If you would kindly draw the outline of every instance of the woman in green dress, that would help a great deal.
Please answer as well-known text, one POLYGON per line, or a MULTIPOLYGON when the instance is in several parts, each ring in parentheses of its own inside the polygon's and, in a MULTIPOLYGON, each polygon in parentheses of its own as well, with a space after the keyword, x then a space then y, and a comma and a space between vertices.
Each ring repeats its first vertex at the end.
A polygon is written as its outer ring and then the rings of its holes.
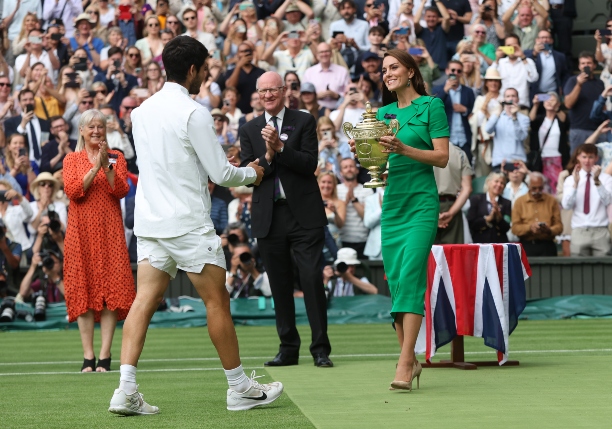
MULTIPOLYGON (((389 151, 389 168, 381 219, 383 259, 392 299, 391 315, 393 319, 401 350, 395 376, 390 389, 412 390, 412 379, 420 376, 421 367, 416 358, 414 349, 424 312, 424 300, 427 284, 427 268, 429 255, 437 231, 439 215, 439 200, 432 166, 443 168, 447 165, 449 154, 449 128, 443 102, 438 98, 427 96, 423 80, 416 62, 407 52, 395 49, 386 52, 383 60, 382 75, 387 90, 394 94, 395 101, 379 109, 376 117, 387 123, 394 118, 399 121, 400 128, 396 136, 384 136, 380 141, 389 151)), ((354 152, 354 141, 350 141, 351 148, 354 152)))

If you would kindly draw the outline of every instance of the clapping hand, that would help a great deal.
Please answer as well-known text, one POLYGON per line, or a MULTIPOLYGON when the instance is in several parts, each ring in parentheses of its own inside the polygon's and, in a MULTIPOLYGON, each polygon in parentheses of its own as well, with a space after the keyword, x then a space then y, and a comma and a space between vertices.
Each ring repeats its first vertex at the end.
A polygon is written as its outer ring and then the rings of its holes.
POLYGON ((580 164, 577 164, 574 168, 572 175, 574 179, 575 183, 574 187, 577 188, 580 178, 580 172, 581 168, 580 164))
POLYGON ((107 143, 106 141, 102 141, 98 144, 99 146, 99 151, 97 159, 97 167, 101 168, 105 168, 109 165, 107 147, 107 143))
POLYGON ((284 143, 280 139, 277 131, 274 127, 270 125, 266 125, 262 130, 261 134, 263 139, 266 143, 267 148, 272 151, 278 152, 284 147, 284 143))

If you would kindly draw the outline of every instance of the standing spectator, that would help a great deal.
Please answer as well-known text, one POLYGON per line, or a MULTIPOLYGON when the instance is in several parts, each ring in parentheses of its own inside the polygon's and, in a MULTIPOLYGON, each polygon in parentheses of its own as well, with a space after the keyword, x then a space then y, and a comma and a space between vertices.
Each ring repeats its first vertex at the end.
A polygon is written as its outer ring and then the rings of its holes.
POLYGON ((529 84, 535 82, 540 78, 534 62, 531 58, 527 58, 523 52, 519 44, 519 38, 514 34, 509 34, 505 40, 505 45, 513 48, 513 53, 507 55, 498 48, 496 52, 496 60, 491 67, 498 70, 502 79, 502 86, 501 93, 504 94, 507 88, 514 88, 518 94, 518 104, 522 106, 529 107, 529 93, 529 84))
POLYGON ((534 22, 534 15, 531 6, 520 6, 526 0, 517 0, 504 14, 502 18, 507 34, 514 33, 519 37, 521 50, 533 49, 538 32, 546 28, 548 15, 547 10, 536 0, 527 0, 537 12, 534 22), (514 13, 518 8, 518 25, 513 25, 512 20, 514 13))
POLYGON ((316 17, 320 22, 322 39, 328 41, 332 36, 330 29, 331 23, 332 23, 342 18, 339 8, 339 1, 335 1, 313 0, 312 7, 316 17))
POLYGON ((59 26, 55 25, 50 25, 47 30, 44 36, 44 45, 48 50, 50 58, 52 56, 57 58, 59 62, 59 67, 60 69, 68 64, 70 59, 70 52, 68 46, 63 43, 62 40, 54 40, 55 35, 61 34, 59 31, 59 26))
POLYGON ((99 73, 94 77, 94 82, 103 82, 106 86, 108 93, 113 92, 113 95, 109 102, 118 113, 119 107, 123 99, 129 95, 132 89, 138 86, 138 82, 136 77, 128 73, 123 65, 123 51, 117 47, 113 47, 109 50, 108 55, 110 62, 106 73, 99 73))
POLYGON ((11 187, 30 200, 31 195, 29 191, 29 183, 35 179, 38 169, 36 162, 29 160, 24 136, 19 134, 13 134, 8 137, 2 156, 0 172, 1 174, 0 178, 10 183, 11 187))
MULTIPOLYGON (((564 103, 569 112, 570 128, 569 135, 570 149, 573 153, 579 145, 583 144, 588 137, 596 130, 599 124, 597 122, 590 119, 590 113, 593 105, 605 89, 604 83, 597 77, 593 73, 595 66, 594 58, 592 53, 584 51, 580 53, 578 67, 581 73, 576 76, 572 76, 567 80, 563 92, 565 95, 564 103)), ((600 137, 602 142, 604 136, 600 137)))
POLYGON ((326 43, 320 43, 317 48, 317 58, 319 63, 305 70, 303 80, 313 84, 316 90, 317 99, 320 105, 327 108, 332 109, 336 108, 338 101, 345 90, 346 85, 350 84, 350 76, 346 68, 332 63, 331 58, 332 53, 330 45, 326 43))
POLYGON ((49 51, 43 49, 43 32, 37 29, 29 31, 28 40, 25 45, 26 53, 19 55, 15 60, 15 69, 22 78, 26 78, 27 71, 33 68, 38 63, 42 63, 50 78, 55 78, 55 73, 53 72, 59 70, 59 61, 50 49, 49 51))
POLYGON ((597 146, 590 144, 581 144, 576 148, 577 163, 571 175, 564 180, 562 205, 564 209, 574 209, 571 224, 572 230, 570 248, 572 256, 605 256, 610 249, 610 233, 608 229, 609 221, 606 209, 612 202, 612 176, 602 172, 601 166, 596 165, 598 159, 597 146))
POLYGON ((145 28, 143 32, 143 38, 138 40, 135 45, 140 50, 142 58, 143 65, 146 65, 153 61, 157 62, 161 62, 161 54, 163 50, 163 45, 161 41, 160 34, 161 29, 158 17, 154 15, 150 15, 145 20, 145 28))
POLYGON ((518 198, 528 193, 529 189, 525 183, 525 179, 528 171, 524 163, 520 162, 512 163, 508 162, 503 165, 502 171, 506 173, 509 180, 506 185, 502 194, 504 198, 511 202, 511 205, 514 206, 514 204, 518 198))
POLYGON ((487 27, 483 24, 474 24, 472 27, 472 50, 480 59, 484 60, 486 65, 490 66, 496 58, 495 57, 495 52, 499 44, 493 44, 488 42, 487 37, 487 27))
POLYGON ((137 80, 142 80, 144 76, 143 69, 142 55, 139 49, 134 46, 130 46, 126 49, 125 56, 125 60, 123 63, 123 68, 124 72, 135 77, 137 80))
POLYGON ((439 0, 435 3, 443 3, 449 13, 450 19, 450 28, 446 36, 447 40, 447 56, 450 57, 456 52, 457 44, 465 37, 465 25, 471 23, 472 15, 473 14, 469 0, 439 0))
POLYGON ((474 243, 505 243, 509 241, 506 233, 510 230, 511 212, 511 203, 501 196, 504 189, 506 180, 504 174, 492 172, 487 177, 484 187, 485 193, 473 195, 470 199, 470 206, 467 217, 474 243))
POLYGON ((127 136, 121 126, 115 111, 109 104, 100 106, 100 112, 105 116, 106 122, 106 138, 105 140, 109 148, 115 150, 120 150, 126 160, 132 160, 135 156, 135 152, 127 136))
MULTIPOLYGON (((570 242, 571 238, 571 224, 573 216, 573 209, 566 209, 561 206, 561 220, 563 224, 563 231, 559 237, 562 246, 563 256, 567 257, 571 256, 570 242)), ((575 153, 573 153, 564 169, 559 175, 557 182, 556 197, 557 202, 561 205, 563 200, 564 183, 566 178, 572 175, 572 173, 578 161, 575 153)))
POLYGON ((76 102, 69 108, 64 113, 63 117, 70 126, 70 131, 69 138, 72 140, 77 140, 79 135, 78 123, 79 123, 81 114, 87 110, 93 108, 94 102, 92 94, 87 89, 82 89, 77 94, 76 102))
POLYGON ((539 78, 530 85, 530 93, 531 97, 539 93, 543 93, 554 92, 559 94, 563 93, 563 87, 569 77, 569 71, 567 67, 567 60, 564 54, 558 51, 553 49, 553 39, 549 30, 541 30, 538 34, 535 45, 533 50, 525 50, 525 56, 532 59, 535 63, 539 78))
POLYGON ((530 122, 529 117, 519 112, 518 99, 518 92, 513 88, 509 88, 504 91, 503 111, 498 115, 491 115, 486 124, 485 129, 488 134, 495 134, 492 156, 492 169, 499 172, 502 162, 512 162, 516 160, 527 162, 526 154, 523 142, 528 137, 530 122))
POLYGON ((10 136, 17 133, 27 137, 26 143, 29 147, 30 160, 39 163, 41 158, 41 142, 48 140, 49 128, 49 122, 43 119, 38 117, 34 114, 35 104, 34 93, 29 89, 25 89, 20 91, 18 96, 20 105, 22 111, 21 115, 10 118, 5 121, 4 126, 5 135, 10 136))
POLYGON ((338 132, 338 148, 340 155, 344 158, 352 158, 352 155, 348 146, 348 139, 341 129, 343 122, 349 122, 355 124, 361 121, 361 117, 365 111, 365 97, 358 89, 356 84, 352 83, 347 86, 347 89, 344 95, 344 99, 337 110, 332 111, 329 117, 332 121, 338 132))
POLYGON ((576 0, 549 0, 550 7, 549 12, 549 16, 552 22, 552 30, 557 43, 558 49, 565 54, 567 61, 567 66, 570 70, 572 62, 572 46, 573 24, 574 19, 577 17, 576 4, 576 0))
MULTIPOLYGON (((600 30, 596 30, 595 35, 596 42, 595 59, 601 64, 603 64, 603 69, 601 73, 600 78, 606 86, 612 84, 611 65, 612 67, 612 35, 602 36, 600 30)), ((612 31, 612 18, 606 19, 606 30, 612 31)))
POLYGON ((553 192, 557 187, 557 180, 563 168, 569 160, 570 154, 570 148, 568 140, 568 132, 569 126, 566 113, 560 110, 561 103, 557 92, 550 92, 546 94, 549 98, 543 104, 545 113, 538 115, 537 113, 540 103, 538 95, 534 96, 533 105, 530 114, 531 124, 530 147, 530 151, 535 153, 540 152, 542 161, 542 169, 540 172, 546 177, 548 186, 547 192, 553 192))
POLYGON ((314 13, 311 8, 306 2, 298 0, 285 0, 272 16, 282 21, 283 25, 285 31, 305 31, 306 27, 304 23, 306 19, 310 20, 314 18, 314 13))
POLYGON ((387 34, 390 30, 389 26, 389 22, 385 18, 385 3, 378 0, 366 0, 364 6, 364 18, 371 28, 372 27, 377 26, 382 28, 387 34))
POLYGON ((338 193, 337 189, 338 185, 336 175, 332 172, 319 173, 317 180, 325 208, 325 212, 328 222, 327 227, 337 246, 341 247, 340 235, 341 231, 345 224, 346 218, 346 202, 338 198, 338 193))
POLYGON ((74 36, 69 39, 72 50, 75 51, 80 48, 86 51, 88 59, 96 66, 100 66, 100 53, 104 46, 104 42, 98 38, 94 36, 92 32, 93 25, 94 23, 88 13, 82 13, 75 19, 75 26, 77 30, 74 36))
POLYGON ((0 192, 4 192, 4 197, 0 203, 0 218, 3 223, 2 227, 6 227, 6 232, 11 239, 11 241, 20 245, 22 250, 22 258, 26 257, 26 252, 31 248, 32 244, 25 227, 30 221, 32 217, 32 209, 27 199, 12 188, 9 182, 4 181, 0 181, 0 192))
POLYGON ((108 27, 115 22, 115 7, 108 4, 108 0, 99 0, 97 2, 100 12, 100 22, 103 27, 108 27))
POLYGON ((528 257, 537 256, 557 256, 557 247, 555 241, 555 237, 562 233, 563 227, 561 221, 559 205, 554 197, 544 191, 546 179, 541 173, 533 172, 529 174, 529 193, 519 198, 512 209, 512 231, 519 239, 528 257))
POLYGON ((9 49, 7 63, 12 64, 11 58, 14 58, 13 55, 19 55, 23 49, 23 45, 19 46, 21 43, 25 44, 25 38, 26 32, 34 28, 36 24, 36 20, 38 16, 42 16, 42 4, 40 0, 4 0, 2 7, 2 18, 12 17, 11 21, 5 23, 8 27, 8 39, 12 49, 9 49), (29 18, 30 21, 27 27, 25 24, 25 18, 29 18))
POLYGON ((430 55, 441 70, 446 69, 449 56, 447 56, 447 34, 450 30, 451 20, 449 13, 443 3, 439 0, 435 1, 437 7, 428 7, 425 11, 424 19, 427 27, 423 28, 420 23, 421 18, 426 1, 422 1, 416 13, 414 21, 416 36, 423 40, 430 55))
POLYGON ((256 92, 257 79, 266 71, 252 64, 254 59, 252 46, 248 43, 241 43, 238 47, 237 58, 238 60, 233 70, 228 70, 225 74, 223 78, 225 88, 231 87, 236 88, 237 92, 243 95, 236 104, 242 113, 248 113, 252 112, 249 95, 256 92))
POLYGON ((310 49, 304 49, 308 41, 307 36, 303 33, 294 33, 282 32, 276 39, 264 52, 262 60, 267 62, 272 66, 274 66, 279 74, 283 76, 289 71, 294 71, 301 78, 307 69, 316 63, 315 54, 316 56, 316 45, 310 43, 310 49), (287 50, 276 50, 281 42, 287 46, 287 50))
POLYGON ((98 110, 88 110, 81 117, 79 128, 80 133, 77 151, 67 156, 64 162, 65 191, 70 199, 70 213, 65 242, 65 268, 64 272, 66 305, 70 322, 78 321, 83 348, 84 358, 81 372, 105 372, 111 369, 111 344, 117 320, 125 319, 135 297, 134 278, 131 270, 122 219, 120 201, 128 192, 126 161, 122 154, 116 151, 110 152, 118 157, 115 164, 109 162, 109 153, 104 138, 107 120, 98 110), (97 366, 93 346, 94 322, 100 322, 102 342, 97 366))
MULTIPOLYGON (((138 105, 137 101, 134 97, 128 96, 123 99, 120 108, 120 117, 119 121, 122 129, 127 136, 133 149, 134 147, 134 140, 132 131, 132 127, 131 114, 138 105)), ((133 174, 138 174, 139 170, 137 164, 137 156, 133 157, 128 163, 128 171, 133 174)), ((135 148, 134 151, 135 154, 135 148)))
POLYGON ((346 45, 352 48, 355 54, 360 50, 366 51, 371 46, 367 37, 369 29, 369 24, 365 21, 356 17, 357 8, 354 0, 342 0, 338 5, 338 9, 343 19, 331 23, 330 28, 330 33, 338 32, 342 32, 343 36, 340 41, 346 45))
POLYGON ((40 170, 42 172, 51 172, 56 170, 56 166, 61 162, 63 165, 63 160, 66 155, 73 152, 76 148, 76 140, 69 138, 69 126, 66 120, 60 116, 55 116, 50 118, 50 128, 51 138, 42 148, 42 152, 40 170))
POLYGON ((498 5, 496 0, 486 0, 479 4, 479 13, 475 18, 473 22, 473 29, 477 24, 481 24, 485 27, 486 35, 486 42, 493 45, 496 50, 500 45, 500 40, 504 39, 506 34, 504 25, 500 19, 497 11, 498 9, 498 5))
POLYGON ((369 231, 363 222, 364 214, 364 206, 365 198, 373 193, 371 189, 364 188, 362 184, 357 182, 358 171, 355 160, 351 158, 347 158, 340 161, 340 166, 342 178, 342 184, 338 185, 337 190, 339 200, 344 201, 346 208, 346 220, 340 232, 340 238, 343 246, 355 249, 360 259, 365 259, 364 251, 369 231))
POLYGON ((448 65, 445 71, 448 78, 444 85, 440 85, 433 88, 432 94, 443 100, 450 128, 450 142, 456 146, 460 147, 467 155, 468 162, 471 166, 472 156, 471 149, 472 135, 472 131, 468 121, 468 116, 472 113, 472 109, 475 101, 475 95, 471 88, 461 85, 459 80, 463 77, 464 65, 459 61, 451 60, 448 65))
POLYGON ((472 182, 473 170, 465 153, 460 149, 453 145, 449 145, 449 161, 445 168, 434 167, 434 173, 438 190, 438 194, 440 203, 440 209, 438 227, 434 244, 462 244, 465 242, 464 237, 464 228, 462 208, 469 198, 472 191, 472 182))
POLYGON ((220 198, 213 196, 216 185, 209 177, 208 180, 208 191, 211 198, 211 213, 210 215, 217 235, 221 235, 227 226, 228 222, 228 212, 227 203, 220 198))
POLYGON ((202 31, 198 28, 197 11, 191 6, 187 6, 182 12, 182 21, 187 30, 182 36, 188 36, 198 40, 207 48, 210 53, 214 52, 217 48, 214 35, 202 31))

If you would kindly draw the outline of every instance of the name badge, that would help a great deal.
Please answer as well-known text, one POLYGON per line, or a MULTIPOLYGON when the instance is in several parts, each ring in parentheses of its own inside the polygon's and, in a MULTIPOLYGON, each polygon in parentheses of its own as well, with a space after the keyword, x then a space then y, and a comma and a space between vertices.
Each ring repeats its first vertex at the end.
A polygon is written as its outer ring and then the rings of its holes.
POLYGON ((280 135, 280 140, 285 141, 288 139, 288 135, 284 133, 280 135))

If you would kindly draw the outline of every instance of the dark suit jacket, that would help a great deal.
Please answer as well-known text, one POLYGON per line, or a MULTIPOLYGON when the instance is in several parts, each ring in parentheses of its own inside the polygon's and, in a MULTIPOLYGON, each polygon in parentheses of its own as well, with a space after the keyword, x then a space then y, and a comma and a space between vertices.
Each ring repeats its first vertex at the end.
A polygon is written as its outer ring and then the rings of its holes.
MULTIPOLYGON (((556 92, 561 96, 562 89, 570 75, 570 73, 567 67, 567 60, 565 54, 555 50, 552 50, 553 59, 555 64, 556 71, 555 75, 556 83, 556 92)), ((536 81, 530 84, 530 100, 532 100, 534 96, 540 92, 539 89, 540 80, 542 75, 542 63, 539 55, 534 55, 533 50, 524 50, 525 57, 532 59, 535 63, 540 78, 536 81)))
MULTIPOLYGON (((468 117, 472 112, 473 107, 475 100, 475 96, 473 90, 463 84, 461 87, 461 100, 460 104, 467 107, 467 112, 462 115, 462 121, 466 137, 468 147, 470 147, 472 138, 472 133, 470 125, 468 121, 468 117)), ((452 114, 454 113, 453 106, 453 102, 450 94, 444 92, 444 85, 438 85, 432 89, 432 95, 441 99, 444 103, 450 130, 452 136, 452 114)))
MULTIPOLYGON (((4 125, 5 135, 7 139, 13 134, 17 133, 17 129, 20 124, 22 119, 21 114, 16 116, 12 117, 5 120, 4 125)), ((47 120, 37 117, 40 124, 41 132, 50 132, 50 124, 47 120)), ((39 146, 43 143, 39 138, 39 146)), ((28 140, 26 132, 26 141, 28 140)), ((42 147, 41 149, 41 155, 42 153, 42 147)), ((28 150, 31 151, 30 147, 28 150)), ((29 140, 27 143, 29 144, 29 140)))
POLYGON ((511 219, 511 202, 500 196, 497 203, 501 206, 502 219, 499 221, 493 220, 491 227, 487 226, 484 216, 490 215, 490 206, 486 198, 486 194, 477 194, 470 197, 470 208, 468 212, 467 218, 474 243, 508 243, 507 232, 510 228, 510 223, 505 219, 511 219))
POLYGON ((271 165, 265 160, 266 145, 261 136, 261 131, 266 125, 265 114, 250 121, 240 128, 241 166, 245 166, 256 159, 265 170, 264 178, 259 186, 254 187, 251 210, 252 218, 251 230, 253 238, 262 238, 267 236, 271 225, 273 210, 274 178, 278 175, 285 193, 291 212, 300 226, 306 229, 312 229, 324 226, 327 222, 321 195, 315 175, 318 157, 318 141, 316 133, 316 123, 312 115, 294 110, 286 109, 282 124, 281 133, 288 136, 282 153, 277 153, 271 165))
POLYGON ((113 97, 111 99, 109 104, 113 106, 114 110, 119 114, 120 106, 123 98, 127 97, 132 89, 138 86, 138 81, 135 76, 125 73, 125 79, 128 85, 124 88, 120 83, 115 82, 111 79, 107 79, 106 73, 100 72, 94 78, 94 82, 101 82, 105 84, 108 92, 114 91, 113 97))
MULTIPOLYGON (((53 139, 43 146, 42 151, 40 165, 40 172, 53 172, 54 168, 51 168, 50 164, 50 160, 57 156, 59 144, 57 140, 53 139)), ((77 141, 75 140, 69 139, 69 147, 74 151, 76 148, 77 141)), ((65 156, 57 163, 63 162, 65 156)))

